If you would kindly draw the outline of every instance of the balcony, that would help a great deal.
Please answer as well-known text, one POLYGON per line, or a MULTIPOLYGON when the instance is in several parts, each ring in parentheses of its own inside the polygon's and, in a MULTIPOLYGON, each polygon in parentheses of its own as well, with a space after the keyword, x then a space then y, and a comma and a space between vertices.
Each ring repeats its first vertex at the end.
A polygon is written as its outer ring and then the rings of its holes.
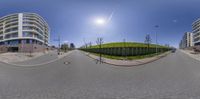
POLYGON ((33 29, 29 29, 27 30, 23 30, 23 32, 33 32, 40 35, 40 36, 44 36, 37 31, 38 30, 33 29))
POLYGON ((34 21, 41 25, 42 26, 44 26, 44 23, 40 21, 42 20, 38 20, 37 18, 23 18, 23 21, 30 21, 34 22, 34 21))
POLYGON ((10 26, 4 29, 6 30, 14 28, 18 28, 18 25, 12 25, 14 26, 10 26))
POLYGON ((8 32, 18 30, 18 26, 16 25, 17 26, 13 26, 5 29, 5 32, 8 32))
POLYGON ((43 25, 42 25, 36 21, 34 20, 35 21, 30 20, 26 20, 22 22, 24 23, 22 24, 26 24, 24 25, 29 24, 35 24, 36 25, 43 30, 43 25))
POLYGON ((5 32, 5 34, 11 34, 17 32, 18 32, 18 28, 17 30, 9 31, 10 32, 5 32))
POLYGON ((17 38, 18 36, 18 32, 13 32, 15 33, 7 34, 4 36, 4 39, 8 39, 17 38))
POLYGON ((39 29, 42 33, 43 31, 41 28, 34 24, 23 24, 23 27, 33 27, 39 29))
POLYGON ((7 24, 5 24, 5 28, 10 25, 18 25, 18 21, 13 21, 15 22, 11 22, 7 24))
POLYGON ((11 23, 18 22, 18 19, 11 19, 13 20, 6 21, 5 24, 6 25, 11 23))

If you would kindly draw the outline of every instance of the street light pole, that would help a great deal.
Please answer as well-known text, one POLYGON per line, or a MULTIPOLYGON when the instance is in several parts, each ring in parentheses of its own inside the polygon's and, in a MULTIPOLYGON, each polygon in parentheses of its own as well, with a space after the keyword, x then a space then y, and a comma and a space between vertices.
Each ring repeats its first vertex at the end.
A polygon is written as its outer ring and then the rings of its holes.
POLYGON ((61 43, 60 38, 60 34, 59 36, 59 55, 60 55, 61 43))
MULTIPOLYGON (((156 43, 156 55, 158 52, 158 48, 157 35, 157 31, 155 31, 156 43)), ((159 26, 160 25, 156 25, 155 28, 158 28, 159 26)))
POLYGON ((156 55, 158 51, 157 44, 158 44, 157 41, 157 32, 155 33, 156 35, 156 55))
POLYGON ((58 55, 60 55, 60 50, 61 46, 60 42, 61 44, 60 38, 60 34, 58 37, 58 55))
POLYGON ((57 54, 59 55, 60 53, 61 43, 60 34, 57 36, 59 37, 53 40, 56 41, 58 44, 57 54))

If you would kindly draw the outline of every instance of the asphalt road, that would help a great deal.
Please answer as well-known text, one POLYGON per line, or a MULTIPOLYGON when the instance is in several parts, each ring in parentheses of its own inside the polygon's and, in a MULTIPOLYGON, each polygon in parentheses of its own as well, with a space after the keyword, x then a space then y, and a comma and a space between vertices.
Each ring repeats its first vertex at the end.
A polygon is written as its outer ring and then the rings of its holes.
POLYGON ((74 51, 66 57, 54 62, 43 66, 29 67, 21 67, 9 66, 0 62, 0 99, 200 99, 200 62, 197 61, 178 51, 152 63, 140 66, 130 67, 121 67, 113 66, 105 64, 96 64, 94 60, 91 59, 79 51, 74 51), (70 62, 70 64, 64 64, 64 62, 70 62))

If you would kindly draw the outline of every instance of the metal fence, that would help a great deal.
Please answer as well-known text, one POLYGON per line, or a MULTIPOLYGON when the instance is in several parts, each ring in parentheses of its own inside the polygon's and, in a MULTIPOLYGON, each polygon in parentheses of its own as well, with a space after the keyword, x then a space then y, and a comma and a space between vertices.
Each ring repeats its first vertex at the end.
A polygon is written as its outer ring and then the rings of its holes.
MULTIPOLYGON (((121 56, 130 56, 145 55, 152 54, 156 53, 156 48, 139 47, 125 47, 127 48, 121 47, 115 47, 111 48, 100 48, 102 49, 98 48, 86 48, 80 49, 87 52, 98 53, 104 54, 106 55, 121 56)), ((157 53, 169 51, 171 49, 169 48, 157 48, 157 53)))

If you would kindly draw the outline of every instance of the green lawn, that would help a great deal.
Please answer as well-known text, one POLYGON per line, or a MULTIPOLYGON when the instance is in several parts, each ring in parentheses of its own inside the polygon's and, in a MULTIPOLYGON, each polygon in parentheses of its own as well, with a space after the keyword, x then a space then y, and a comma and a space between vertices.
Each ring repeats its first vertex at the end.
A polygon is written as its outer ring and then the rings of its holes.
MULTIPOLYGON (((106 48, 119 47, 148 47, 148 45, 143 43, 131 42, 125 42, 127 43, 121 42, 113 42, 115 43, 110 43, 102 44, 102 48, 106 48)), ((150 44, 151 49, 152 48, 154 48, 157 46, 155 44, 150 44)), ((159 45, 157 45, 158 48, 167 48, 167 47, 159 45)), ((97 45, 93 45, 95 46, 91 46, 91 48, 99 48, 99 46, 97 45)))

